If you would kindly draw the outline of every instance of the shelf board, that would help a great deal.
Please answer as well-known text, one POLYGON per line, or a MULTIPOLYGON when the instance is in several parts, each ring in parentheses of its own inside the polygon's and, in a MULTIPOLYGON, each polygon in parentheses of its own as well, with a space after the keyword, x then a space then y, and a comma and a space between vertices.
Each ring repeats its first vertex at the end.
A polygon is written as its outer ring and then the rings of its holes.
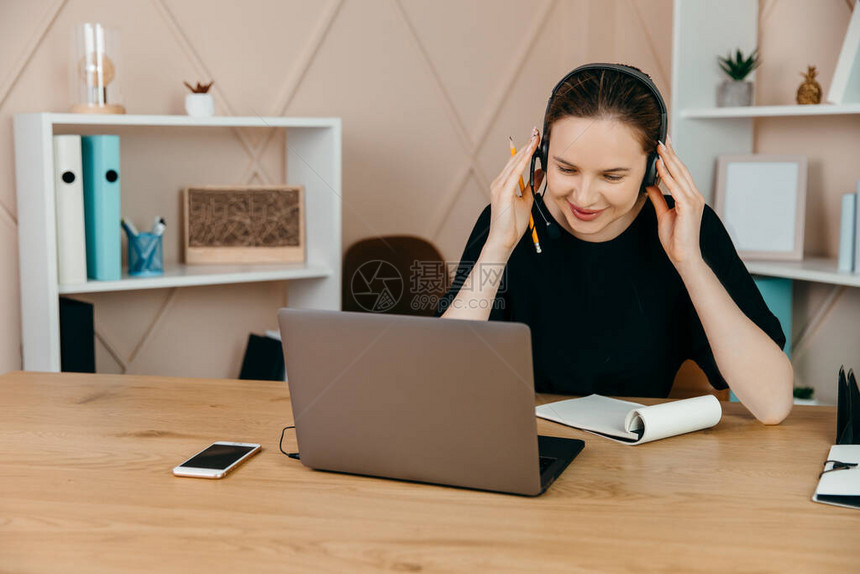
POLYGON ((811 116, 860 114, 860 102, 841 105, 826 104, 808 105, 753 106, 714 108, 695 108, 681 110, 681 118, 696 119, 735 118, 768 117, 811 116))
POLYGON ((240 127, 315 128, 333 127, 340 124, 340 119, 335 117, 310 118, 296 117, 221 116, 200 118, 183 115, 145 115, 111 114, 44 113, 50 124, 57 125, 86 126, 124 126, 171 127, 240 127))
POLYGON ((188 265, 180 264, 166 267, 163 275, 152 277, 131 277, 124 273, 122 279, 117 281, 89 281, 79 284, 59 285, 58 294, 92 293, 209 285, 273 281, 327 277, 332 273, 326 266, 302 264, 237 265, 188 265))
POLYGON ((799 262, 759 261, 750 261, 744 262, 750 274, 785 278, 836 285, 841 285, 855 287, 860 287, 860 273, 842 272, 837 270, 837 263, 836 259, 818 258, 809 258, 799 262))

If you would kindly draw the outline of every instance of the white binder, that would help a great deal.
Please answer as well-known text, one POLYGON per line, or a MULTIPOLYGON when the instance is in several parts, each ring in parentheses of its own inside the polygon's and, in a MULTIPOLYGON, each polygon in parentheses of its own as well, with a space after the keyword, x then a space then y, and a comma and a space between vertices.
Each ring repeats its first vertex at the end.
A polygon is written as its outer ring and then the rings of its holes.
POLYGON ((856 217, 856 201, 858 197, 856 193, 847 193, 842 195, 841 213, 840 236, 838 259, 838 271, 843 271, 852 272, 855 264, 855 251, 856 217))
POLYGON ((81 148, 81 139, 79 135, 58 135, 53 137, 54 159, 54 181, 57 236, 58 278, 60 284, 74 284, 87 282, 87 274, 83 190, 83 178, 81 148))
POLYGON ((854 231, 853 238, 854 242, 853 259, 853 273, 860 273, 860 180, 857 181, 857 192, 855 195, 854 208, 854 231))

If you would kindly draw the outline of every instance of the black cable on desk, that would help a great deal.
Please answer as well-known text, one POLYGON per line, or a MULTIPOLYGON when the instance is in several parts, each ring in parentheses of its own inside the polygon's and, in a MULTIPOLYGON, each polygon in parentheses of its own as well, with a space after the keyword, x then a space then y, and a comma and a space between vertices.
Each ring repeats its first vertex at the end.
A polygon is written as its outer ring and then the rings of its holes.
POLYGON ((286 426, 282 431, 281 436, 279 442, 279 448, 282 453, 287 456, 296 460, 300 460, 300 455, 298 452, 294 453, 288 453, 283 450, 282 443, 284 436, 286 430, 295 428, 295 426, 286 426))

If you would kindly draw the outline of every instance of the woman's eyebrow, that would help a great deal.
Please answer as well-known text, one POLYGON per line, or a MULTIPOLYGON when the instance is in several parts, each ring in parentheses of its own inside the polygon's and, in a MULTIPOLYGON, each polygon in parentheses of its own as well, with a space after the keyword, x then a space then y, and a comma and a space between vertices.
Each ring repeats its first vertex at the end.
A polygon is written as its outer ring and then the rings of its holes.
MULTIPOLYGON (((629 172, 631 168, 625 167, 615 167, 611 168, 602 170, 603 173, 614 172, 629 172)), ((575 168, 578 167, 574 164, 557 156, 553 156, 553 159, 558 162, 566 165, 575 168)))

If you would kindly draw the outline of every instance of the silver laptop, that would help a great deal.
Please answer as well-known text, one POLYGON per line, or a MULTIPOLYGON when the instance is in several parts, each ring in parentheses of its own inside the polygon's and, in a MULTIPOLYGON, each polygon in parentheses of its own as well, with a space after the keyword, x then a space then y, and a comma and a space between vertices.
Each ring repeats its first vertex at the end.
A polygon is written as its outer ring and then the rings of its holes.
POLYGON ((304 465, 316 469, 534 496, 544 492, 585 446, 582 440, 537 436, 529 327, 524 324, 331 311, 282 309, 278 313, 300 459, 304 465))

